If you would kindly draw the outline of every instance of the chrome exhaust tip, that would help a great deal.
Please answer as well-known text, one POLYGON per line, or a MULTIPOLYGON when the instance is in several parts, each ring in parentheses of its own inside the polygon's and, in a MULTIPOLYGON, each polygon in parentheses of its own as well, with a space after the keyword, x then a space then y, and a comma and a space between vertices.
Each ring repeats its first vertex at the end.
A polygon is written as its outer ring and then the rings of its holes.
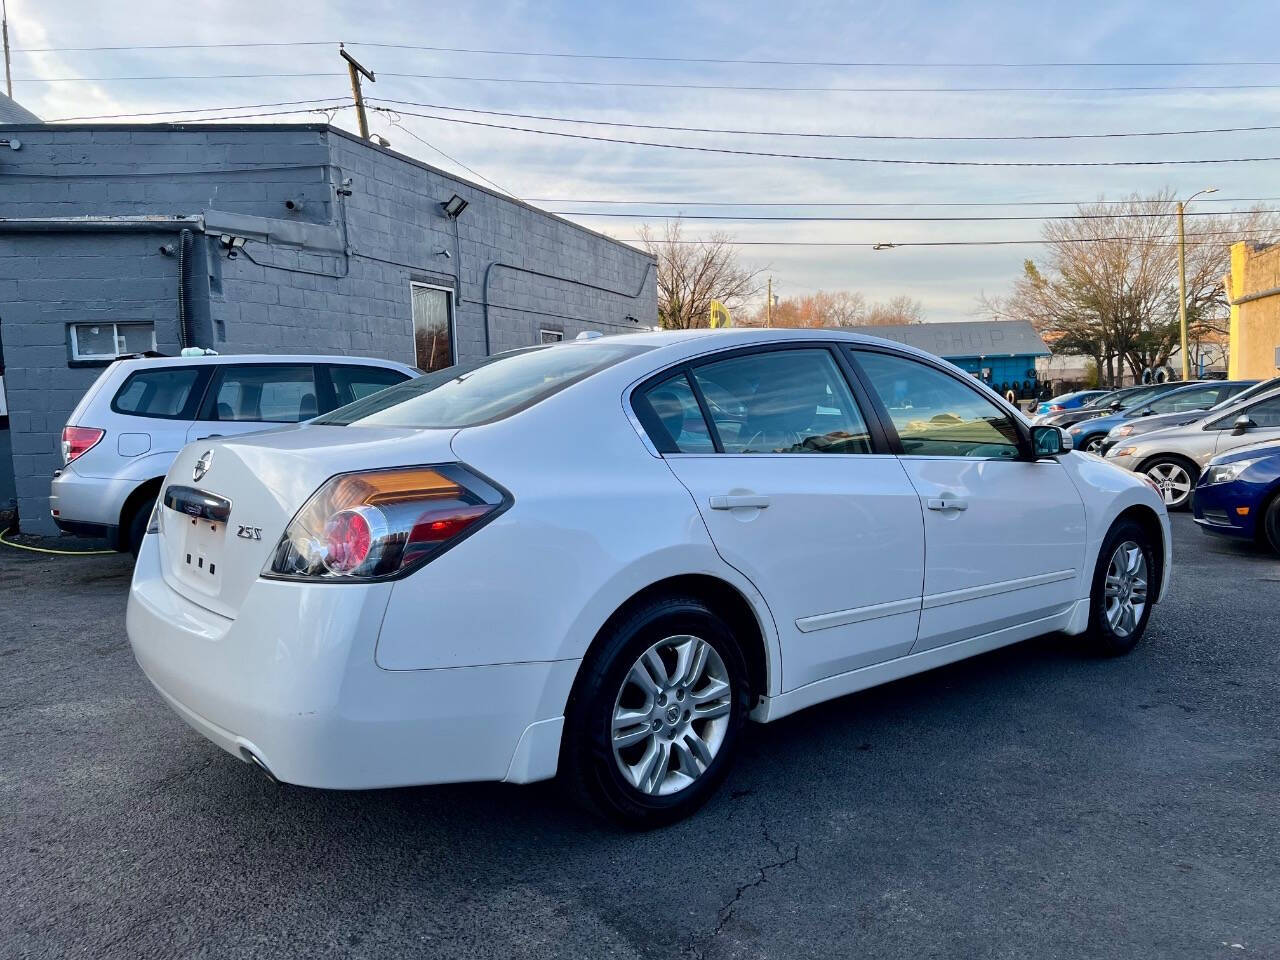
POLYGON ((254 753, 246 747, 242 746, 240 749, 240 753, 243 760, 256 768, 270 781, 274 784, 279 784, 278 780, 262 760, 254 753))

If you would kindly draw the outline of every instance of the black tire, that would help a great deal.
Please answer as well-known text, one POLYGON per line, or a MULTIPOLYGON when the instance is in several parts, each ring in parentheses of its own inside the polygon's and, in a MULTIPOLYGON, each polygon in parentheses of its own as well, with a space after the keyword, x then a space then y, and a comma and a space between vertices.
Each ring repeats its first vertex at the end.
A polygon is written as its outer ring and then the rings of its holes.
POLYGON ((1260 541, 1274 552, 1280 555, 1280 493, 1277 493, 1271 500, 1263 516, 1260 541))
POLYGON ((156 500, 156 496, 152 495, 139 504, 131 516, 125 532, 126 538, 124 545, 131 554, 136 558, 139 552, 156 500))
MULTIPOLYGON (((708 800, 725 778, 739 748, 751 700, 749 675, 744 656, 725 621, 701 600, 683 595, 655 599, 630 613, 601 637, 582 667, 568 706, 561 758, 563 780, 576 801, 590 811, 628 829, 643 830, 667 825, 692 814, 708 800), (727 677, 729 707, 721 741, 709 764, 689 784, 664 795, 642 792, 622 771, 613 747, 613 715, 633 667, 650 648, 668 638, 686 635, 706 641, 718 655, 727 677)), ((637 744, 635 749, 648 749, 647 744, 637 744)))
POLYGON ((1139 470, 1157 485, 1168 511, 1184 511, 1190 508, 1193 492, 1199 477, 1200 470, 1195 463, 1182 457, 1170 455, 1162 455, 1146 461, 1139 470), (1177 491, 1168 484, 1175 479, 1178 485, 1177 491), (1186 487, 1185 492, 1180 489, 1184 483, 1186 487))
POLYGON ((1161 571, 1157 545, 1142 526, 1131 520, 1121 520, 1109 532, 1098 555, 1092 583, 1089 626, 1086 635, 1086 643, 1096 653, 1103 656, 1117 656, 1126 654, 1134 648, 1145 632, 1159 585, 1161 571), (1114 627, 1108 615, 1107 581, 1109 569, 1118 549, 1126 543, 1135 544, 1141 552, 1146 571, 1146 601, 1139 617, 1128 632, 1114 627))

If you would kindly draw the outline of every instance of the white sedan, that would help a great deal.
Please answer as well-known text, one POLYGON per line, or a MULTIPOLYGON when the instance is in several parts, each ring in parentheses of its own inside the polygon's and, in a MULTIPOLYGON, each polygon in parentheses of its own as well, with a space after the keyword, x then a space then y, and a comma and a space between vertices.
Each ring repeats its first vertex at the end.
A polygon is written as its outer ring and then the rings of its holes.
POLYGON ((1144 479, 1068 449, 1057 427, 1030 427, 1018 412, 962 371, 918 350, 837 331, 723 330, 622 336, 520 350, 408 381, 296 428, 190 444, 172 466, 134 570, 127 629, 139 664, 174 710, 204 736, 283 782, 343 789, 479 780, 525 783, 560 775, 589 806, 630 827, 666 824, 698 808, 724 779, 751 720, 766 723, 807 706, 1054 630, 1079 635, 1098 653, 1120 654, 1135 646, 1170 578, 1170 531, 1163 501, 1144 479))

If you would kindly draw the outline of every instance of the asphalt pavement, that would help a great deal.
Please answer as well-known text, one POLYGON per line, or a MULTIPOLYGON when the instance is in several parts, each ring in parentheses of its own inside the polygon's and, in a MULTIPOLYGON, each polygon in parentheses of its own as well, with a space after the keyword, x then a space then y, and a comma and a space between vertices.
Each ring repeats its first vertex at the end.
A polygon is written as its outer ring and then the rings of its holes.
POLYGON ((1280 957, 1280 561, 1246 547, 1207 539, 1182 515, 1175 517, 1175 583, 1137 651, 1117 661, 1084 656, 1070 637, 1046 637, 821 706, 751 732, 745 753, 720 796, 695 818, 663 831, 634 835, 598 825, 564 804, 555 786, 478 785, 337 793, 276 785, 187 729, 148 685, 133 661, 122 626, 131 564, 123 557, 53 557, 0 550, 0 957, 840 958, 1280 957))

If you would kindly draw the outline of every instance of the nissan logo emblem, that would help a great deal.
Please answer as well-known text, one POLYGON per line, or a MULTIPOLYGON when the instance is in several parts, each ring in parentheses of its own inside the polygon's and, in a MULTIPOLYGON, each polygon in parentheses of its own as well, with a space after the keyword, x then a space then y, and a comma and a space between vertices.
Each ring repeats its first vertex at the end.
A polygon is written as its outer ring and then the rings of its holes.
POLYGON ((206 474, 211 466, 213 454, 213 450, 206 450, 197 461, 193 470, 193 481, 199 482, 206 474))

